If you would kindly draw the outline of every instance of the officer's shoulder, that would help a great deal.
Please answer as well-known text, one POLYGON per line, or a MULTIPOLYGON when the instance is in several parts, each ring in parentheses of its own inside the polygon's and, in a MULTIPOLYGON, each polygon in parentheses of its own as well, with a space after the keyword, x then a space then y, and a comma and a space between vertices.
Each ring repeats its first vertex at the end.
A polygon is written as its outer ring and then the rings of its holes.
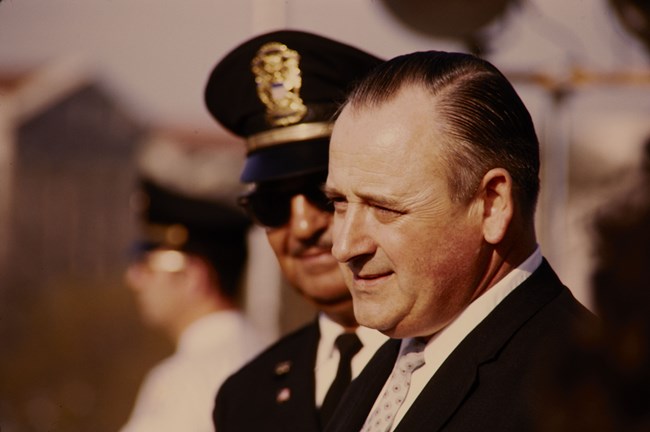
POLYGON ((257 356, 246 364, 241 369, 231 376, 230 380, 245 379, 258 376, 261 371, 268 370, 269 366, 275 367, 283 362, 292 360, 293 356, 297 354, 303 355, 308 349, 306 345, 312 342, 316 345, 318 340, 318 326, 314 321, 295 330, 284 336, 264 350, 257 356))

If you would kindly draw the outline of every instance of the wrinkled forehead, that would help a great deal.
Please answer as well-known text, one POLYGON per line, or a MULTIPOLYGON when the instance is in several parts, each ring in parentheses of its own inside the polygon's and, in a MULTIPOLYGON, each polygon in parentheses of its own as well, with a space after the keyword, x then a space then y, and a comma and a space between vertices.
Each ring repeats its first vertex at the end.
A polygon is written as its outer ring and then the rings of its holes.
POLYGON ((359 181, 376 181, 378 176, 406 177, 410 175, 427 177, 427 174, 436 173, 445 162, 443 149, 448 145, 444 129, 444 122, 436 111, 436 100, 430 93, 416 86, 405 87, 394 97, 380 104, 359 106, 345 106, 335 124, 330 145, 329 170, 330 174, 329 185, 341 176, 348 177, 352 174, 359 181))
POLYGON ((362 103, 356 103, 352 101, 344 106, 335 122, 330 143, 330 157, 332 153, 332 146, 336 152, 344 147, 361 147, 369 145, 365 150, 372 150, 386 146, 394 148, 398 151, 411 149, 415 150, 418 144, 435 145, 439 138, 443 138, 446 123, 440 108, 440 100, 427 89, 420 85, 404 85, 395 93, 389 97, 375 101, 367 100, 362 103))

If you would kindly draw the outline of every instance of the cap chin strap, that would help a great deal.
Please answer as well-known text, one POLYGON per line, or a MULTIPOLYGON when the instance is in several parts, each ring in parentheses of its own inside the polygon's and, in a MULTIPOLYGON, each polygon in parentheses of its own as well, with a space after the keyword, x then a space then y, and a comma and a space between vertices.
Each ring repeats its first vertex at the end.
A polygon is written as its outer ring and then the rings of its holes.
POLYGON ((290 126, 267 130, 253 135, 247 138, 247 150, 249 153, 260 149, 289 142, 307 140, 321 138, 330 136, 332 132, 333 126, 333 122, 314 122, 310 123, 302 123, 290 126))

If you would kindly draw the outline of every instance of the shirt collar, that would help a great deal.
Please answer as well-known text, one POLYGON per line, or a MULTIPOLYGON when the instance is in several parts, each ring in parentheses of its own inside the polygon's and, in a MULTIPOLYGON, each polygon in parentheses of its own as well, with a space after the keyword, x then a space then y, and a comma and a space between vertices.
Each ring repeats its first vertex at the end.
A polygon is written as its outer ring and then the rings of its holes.
MULTIPOLYGON (((497 307, 500 302, 519 286, 541 265, 543 260, 541 250, 538 244, 535 250, 528 258, 475 300, 466 308, 449 324, 437 333, 429 340, 425 349, 425 360, 430 363, 433 352, 432 345, 437 346, 441 344, 455 346, 493 310, 497 307)), ((402 340, 400 353, 404 350, 410 338, 402 340)))
MULTIPOLYGON (((337 337, 345 331, 344 327, 335 322, 324 313, 320 313, 318 317, 318 322, 320 333, 320 346, 324 348, 322 355, 329 358, 333 355, 335 350, 334 343, 337 337)), ((355 331, 364 347, 372 347, 379 346, 385 342, 388 338, 379 331, 365 327, 359 326, 355 331)))

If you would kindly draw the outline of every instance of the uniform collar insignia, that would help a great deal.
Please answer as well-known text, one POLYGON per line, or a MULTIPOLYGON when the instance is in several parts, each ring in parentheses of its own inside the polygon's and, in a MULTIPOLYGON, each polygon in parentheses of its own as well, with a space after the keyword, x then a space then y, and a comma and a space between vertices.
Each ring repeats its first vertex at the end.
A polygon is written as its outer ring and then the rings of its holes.
POLYGON ((277 376, 281 376, 286 374, 290 372, 292 364, 291 361, 283 361, 275 365, 275 373, 277 376))

